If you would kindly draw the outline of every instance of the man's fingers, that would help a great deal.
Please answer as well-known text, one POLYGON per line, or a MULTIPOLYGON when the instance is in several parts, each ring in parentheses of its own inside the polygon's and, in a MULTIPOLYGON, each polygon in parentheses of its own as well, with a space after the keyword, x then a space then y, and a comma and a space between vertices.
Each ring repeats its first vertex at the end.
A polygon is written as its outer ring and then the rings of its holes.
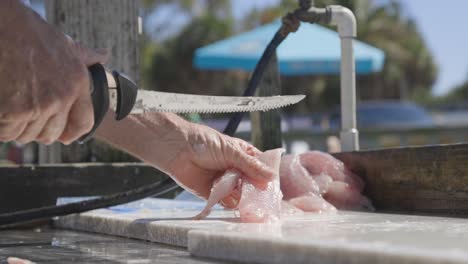
POLYGON ((243 150, 239 150, 234 153, 235 157, 233 158, 234 164, 231 164, 232 166, 240 171, 245 175, 251 179, 256 186, 262 188, 266 186, 268 182, 275 176, 275 172, 263 163, 257 158, 253 156, 247 155, 243 150))
POLYGON ((8 122, 1 122, 0 120, 0 142, 4 142, 16 140, 23 132, 27 125, 27 122, 14 122, 16 123, 8 122))
POLYGON ((89 48, 80 44, 80 43, 72 39, 70 36, 66 35, 69 44, 75 51, 77 56, 81 61, 81 62, 87 66, 90 66, 94 64, 99 63, 103 64, 107 62, 110 56, 110 53, 108 49, 95 49, 89 48))
POLYGON ((64 114, 57 114, 51 117, 46 123, 44 127, 38 136, 37 140, 44 144, 50 144, 57 140, 62 134, 64 130, 67 123, 68 112, 64 114))
POLYGON ((44 127, 48 119, 47 117, 41 117, 41 118, 34 120, 30 121, 27 125, 24 130, 16 140, 17 141, 23 144, 25 144, 36 140, 38 136, 44 127))
POLYGON ((258 188, 262 188, 266 187, 269 181, 275 176, 275 172, 265 164, 257 158, 261 152, 253 146, 244 141, 239 139, 226 137, 224 139, 227 147, 226 156, 227 165, 232 168, 237 169, 250 179, 252 183, 256 185, 258 188))
POLYGON ((249 155, 253 156, 257 156, 261 154, 262 152, 254 146, 243 140, 238 138, 231 138, 234 139, 241 148, 242 149, 249 155))
POLYGON ((88 48, 81 46, 78 43, 79 55, 82 61, 86 66, 90 66, 94 64, 99 63, 103 64, 107 62, 109 58, 110 54, 108 50, 106 49, 96 49, 96 50, 88 48))
POLYGON ((94 116, 93 109, 91 101, 89 94, 83 94, 72 106, 69 113, 67 123, 63 132, 58 140, 64 144, 69 144, 88 132, 90 131, 94 123, 94 116))

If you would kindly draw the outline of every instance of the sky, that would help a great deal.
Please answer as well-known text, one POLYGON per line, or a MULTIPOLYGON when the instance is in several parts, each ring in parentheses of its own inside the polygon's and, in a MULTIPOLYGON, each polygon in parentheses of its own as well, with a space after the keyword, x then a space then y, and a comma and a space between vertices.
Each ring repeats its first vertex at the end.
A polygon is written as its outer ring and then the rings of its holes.
POLYGON ((435 59, 439 66, 439 77, 434 88, 434 94, 440 94, 445 93, 454 86, 463 82, 468 79, 468 15, 465 10, 468 10, 468 0, 462 0, 438 1, 430 0, 407 0, 402 2, 406 8, 410 15, 414 17, 419 26, 421 31, 434 55, 435 59), (448 4, 443 5, 444 2, 448 4))
MULTIPOLYGON (((415 20, 429 47, 434 57, 439 69, 439 74, 436 83, 433 88, 433 94, 440 95, 447 93, 450 89, 468 79, 468 15, 465 10, 468 10, 468 0, 454 0, 446 1, 424 0, 400 0, 405 12, 415 20)), ((235 16, 239 18, 253 8, 260 8, 278 4, 280 0, 233 0, 233 11, 235 16)), ((375 0, 377 4, 384 3, 389 0, 375 0)))

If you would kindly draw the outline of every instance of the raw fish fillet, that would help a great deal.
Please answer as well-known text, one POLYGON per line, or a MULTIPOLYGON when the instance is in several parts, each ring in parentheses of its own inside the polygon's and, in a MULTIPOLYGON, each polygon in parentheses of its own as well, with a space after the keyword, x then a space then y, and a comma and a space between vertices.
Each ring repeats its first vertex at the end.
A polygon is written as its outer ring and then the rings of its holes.
POLYGON ((288 155, 282 158, 280 169, 280 183, 282 192, 284 196, 284 199, 288 200, 295 197, 310 194, 319 194, 320 190, 319 186, 310 175, 308 171, 302 165, 299 160, 299 155, 288 155))
POLYGON ((10 264, 35 264, 35 263, 28 260, 18 258, 14 257, 10 257, 7 259, 7 263, 10 264))
MULTIPOLYGON (((212 207, 225 198, 231 195, 237 197, 241 196, 238 206, 242 222, 273 222, 279 219, 281 211, 281 206, 282 194, 280 188, 279 177, 279 173, 271 180, 263 190, 258 188, 246 177, 236 170, 228 170, 218 181, 213 184, 209 198, 205 207, 194 219, 199 220, 204 218, 210 214, 212 207), (240 193, 238 187, 241 186, 240 193)), ((275 171, 279 171, 281 156, 283 149, 277 149, 264 152, 257 157, 264 163, 275 171)))
POLYGON ((304 196, 300 196, 289 200, 289 203, 302 210, 308 212, 315 212, 319 213, 326 212, 335 212, 337 211, 335 207, 331 204, 321 197, 316 195, 306 195, 304 196))
POLYGON ((288 155, 284 157, 281 162, 280 174, 281 180, 281 189, 285 198, 290 203, 303 211, 320 212, 329 212, 336 211, 335 207, 339 209, 362 209, 373 210, 370 200, 363 196, 361 193, 364 187, 364 182, 347 168, 344 163, 336 159, 329 154, 317 151, 311 151, 298 155, 288 155))
POLYGON ((322 195, 328 191, 329 189, 330 184, 334 181, 333 180, 331 177, 324 173, 320 173, 322 174, 316 175, 315 174, 313 178, 319 187, 320 193, 322 195))
POLYGON ((284 216, 299 215, 303 215, 304 213, 304 211, 287 201, 283 200, 282 199, 281 206, 281 215, 284 216))
POLYGON ((263 190, 259 188, 251 182, 249 178, 234 170, 228 170, 213 186, 206 206, 201 213, 194 217, 194 219, 202 219, 209 215, 212 207, 219 202, 229 196, 234 197, 236 201, 239 200, 238 206, 241 222, 275 222, 279 220, 281 214, 290 215, 299 213, 303 211, 320 213, 325 212, 336 212, 336 208, 341 209, 359 209, 374 210, 372 203, 360 193, 364 187, 364 182, 345 167, 343 163, 328 154, 317 151, 313 151, 298 155, 287 155, 281 159, 283 148, 264 152, 258 156, 261 161, 278 173, 267 185, 263 190), (283 195, 287 201, 282 201, 283 195))
POLYGON ((312 175, 316 175, 325 174, 331 177, 335 181, 339 181, 347 183, 354 187, 360 191, 362 191, 364 187, 364 184, 363 180, 350 171, 344 164, 343 162, 326 153, 318 151, 310 151, 299 155, 300 162, 308 172, 312 175))
POLYGON ((240 176, 240 172, 233 170, 228 170, 222 175, 218 181, 214 183, 209 197, 206 205, 204 209, 198 215, 193 218, 197 220, 203 219, 209 215, 213 206, 214 206, 223 199, 231 194, 235 189, 239 183, 240 176))
POLYGON ((326 199, 340 209, 363 210, 369 210, 373 211, 375 210, 371 203, 369 199, 361 194, 358 189, 346 183, 337 181, 332 183, 329 188, 329 190, 324 196, 325 200, 326 199))
MULTIPOLYGON (((269 223, 278 221, 280 219, 281 209, 282 193, 280 187, 280 181, 279 174, 278 172, 263 190, 256 187, 250 182, 249 178, 244 178, 242 181, 241 198, 239 202, 239 206, 240 217, 242 222, 254 222, 258 223, 269 222, 269 223)), ((281 159, 281 154, 285 151, 282 149, 277 149, 264 152, 259 157, 260 160, 275 171, 279 172, 279 170, 281 159)))

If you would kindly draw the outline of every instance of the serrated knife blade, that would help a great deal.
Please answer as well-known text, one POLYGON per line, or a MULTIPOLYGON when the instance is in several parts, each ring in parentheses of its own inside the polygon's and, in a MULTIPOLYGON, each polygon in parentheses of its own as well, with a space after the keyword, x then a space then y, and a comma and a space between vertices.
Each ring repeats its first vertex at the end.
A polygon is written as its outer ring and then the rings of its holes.
MULTIPOLYGON (((306 97, 303 95, 291 95, 281 96, 259 97, 244 97, 222 96, 199 95, 151 91, 139 89, 137 95, 134 105, 130 113, 133 114, 139 114, 153 112, 191 113, 222 113, 241 112, 266 111, 283 107, 297 103, 306 97)), ((110 107, 114 110, 116 109, 118 94, 115 88, 117 83, 111 73, 106 72, 106 74, 109 90, 110 107)))
MULTIPOLYGON (((131 114, 137 114, 153 112, 193 113, 222 113, 239 112, 266 111, 294 104, 302 100, 306 96, 302 95, 274 96, 268 97, 245 97, 215 96, 184 94, 160 92, 143 90, 139 90, 131 114)), ((112 109, 116 108, 117 90, 109 89, 110 104, 112 109)))

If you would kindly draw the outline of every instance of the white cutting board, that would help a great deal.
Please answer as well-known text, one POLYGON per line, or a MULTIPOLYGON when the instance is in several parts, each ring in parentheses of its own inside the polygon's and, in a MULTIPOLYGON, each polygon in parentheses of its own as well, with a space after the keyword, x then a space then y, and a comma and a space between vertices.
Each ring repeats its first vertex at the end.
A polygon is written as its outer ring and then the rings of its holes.
POLYGON ((205 204, 196 202, 186 202, 158 199, 147 199, 127 206, 96 210, 83 214, 64 217, 56 221, 56 225, 60 227, 128 237, 185 247, 194 255, 250 263, 357 263, 468 263, 468 219, 383 214, 377 213, 341 212, 332 215, 308 214, 296 216, 284 217, 281 224, 250 224, 240 223, 234 211, 215 210, 207 220, 200 221, 186 220, 198 213, 205 204))

